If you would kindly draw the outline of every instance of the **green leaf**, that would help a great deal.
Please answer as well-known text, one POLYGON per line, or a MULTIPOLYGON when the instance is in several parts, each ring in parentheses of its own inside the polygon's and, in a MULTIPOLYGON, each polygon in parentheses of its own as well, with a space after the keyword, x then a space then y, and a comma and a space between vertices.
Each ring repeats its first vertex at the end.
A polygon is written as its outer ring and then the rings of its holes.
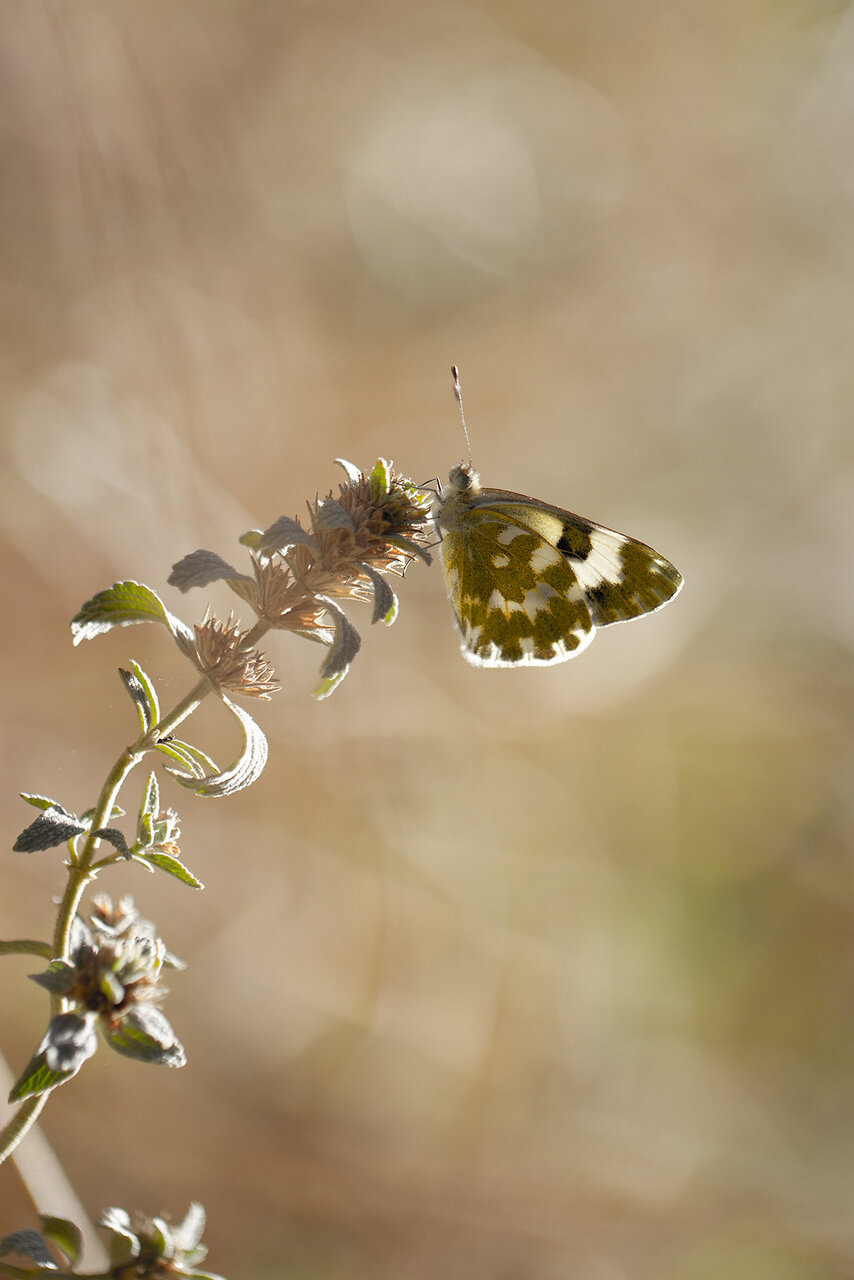
POLYGON ((54 1243, 68 1259, 73 1268, 80 1256, 82 1249, 82 1234, 80 1230, 74 1223, 67 1219, 46 1215, 39 1215, 44 1235, 54 1243))
POLYGON ((57 1264, 53 1258, 41 1233, 33 1229, 24 1229, 9 1233, 0 1240, 0 1256, 11 1254, 29 1258, 42 1270, 59 1270, 57 1264))
POLYGON ((9 1101, 15 1102, 50 1091, 75 1075, 85 1061, 94 1054, 97 1048, 97 1039, 94 1028, 94 1014, 63 1013, 53 1016, 41 1045, 10 1092, 9 1101))
POLYGON ((371 472, 370 479, 372 490, 378 498, 384 498, 389 492, 392 474, 392 465, 385 459, 379 457, 371 472))
POLYGON ((175 639, 183 643, 182 647, 194 645, 194 635, 186 625, 168 611, 159 597, 151 588, 132 580, 117 582, 111 587, 97 594, 85 603, 70 624, 75 645, 86 639, 91 639, 116 627, 149 622, 159 622, 167 626, 175 639))
POLYGON ((330 696, 346 677, 350 668, 348 668, 334 676, 323 679, 311 692, 317 700, 322 700, 330 696))
POLYGON ((21 797, 28 803, 42 810, 50 808, 54 808, 61 811, 63 807, 51 799, 34 793, 19 793, 21 797))
POLYGON ((116 1207, 110 1207, 102 1212, 98 1220, 98 1225, 109 1232, 111 1237, 109 1247, 111 1265, 115 1269, 127 1266, 138 1257, 140 1249, 140 1239, 131 1228, 131 1218, 126 1210, 116 1207))
POLYGON ((175 1067, 183 1066, 186 1061, 186 1054, 164 1014, 151 1004, 138 1004, 131 1007, 121 1019, 105 1032, 107 1042, 117 1052, 144 1062, 175 1067))
POLYGON ((243 737, 243 748, 238 758, 230 768, 201 778, 195 773, 167 768, 167 772, 180 784, 202 797, 217 798, 231 794, 248 786, 257 780, 266 765, 268 754, 268 746, 266 738, 260 727, 244 709, 233 703, 224 694, 219 693, 221 700, 239 722, 243 737))
POLYGON ((131 662, 132 670, 128 671, 119 667, 120 676, 136 706, 142 732, 146 733, 160 718, 159 702, 151 680, 137 662, 131 662))
POLYGON ((146 849, 155 842, 154 833, 154 825, 160 806, 160 798, 159 785, 155 774, 152 770, 148 776, 143 794, 137 821, 136 850, 146 849))
POLYGON ((136 855, 135 860, 144 862, 160 869, 175 877, 194 888, 203 889, 204 885, 175 857, 164 853, 153 852, 149 850, 142 854, 136 855))
POLYGON ((183 766, 187 773, 200 779, 207 774, 218 774, 219 769, 215 762, 200 749, 188 743, 175 739, 171 739, 167 742, 160 742, 156 744, 155 749, 183 766))

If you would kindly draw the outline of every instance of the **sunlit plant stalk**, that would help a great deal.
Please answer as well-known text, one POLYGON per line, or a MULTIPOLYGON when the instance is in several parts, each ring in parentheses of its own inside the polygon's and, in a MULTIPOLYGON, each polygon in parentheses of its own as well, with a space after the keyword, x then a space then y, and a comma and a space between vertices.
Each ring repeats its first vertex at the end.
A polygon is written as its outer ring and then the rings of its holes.
MULTIPOLYGON (((178 816, 172 808, 160 809, 160 782, 152 770, 146 779, 131 841, 113 822, 125 815, 117 801, 130 774, 150 753, 159 756, 170 779, 201 797, 224 797, 256 782, 267 761, 267 741, 257 722, 232 697, 267 699, 281 687, 269 662, 255 645, 270 630, 287 630, 321 644, 326 650, 315 697, 327 698, 345 677, 362 642, 339 602, 356 599, 374 604, 372 621, 394 622, 399 605, 385 575, 402 575, 414 557, 428 562, 429 496, 380 458, 369 474, 339 459, 348 477, 338 494, 308 505, 308 527, 285 515, 264 531, 252 530, 239 540, 249 551, 251 573, 242 573, 213 552, 195 551, 175 564, 168 582, 184 591, 223 580, 256 615, 254 626, 243 632, 232 617, 220 621, 208 610, 192 629, 172 614, 150 587, 131 581, 119 582, 88 600, 70 624, 75 644, 118 627, 153 621, 165 626, 196 674, 192 689, 163 715, 153 682, 135 661, 119 673, 138 714, 140 734, 111 767, 94 807, 79 816, 45 795, 22 795, 40 813, 15 841, 14 850, 29 853, 66 845, 67 882, 56 914, 52 943, 27 938, 0 942, 0 955, 33 954, 49 961, 47 971, 30 976, 50 993, 50 1019, 42 1042, 12 1088, 9 1101, 21 1105, 0 1134, 0 1163, 13 1151, 35 1121, 53 1090, 71 1079, 97 1050, 98 1033, 114 1051, 145 1062, 182 1067, 185 1051, 160 1007, 166 992, 161 980, 162 968, 183 968, 129 898, 114 904, 105 895, 95 898, 86 921, 80 912, 84 891, 107 867, 128 859, 167 873, 196 889, 204 888, 180 857, 178 816), (243 746, 233 765, 221 770, 201 748, 175 737, 175 731, 213 694, 239 723, 243 746)), ((203 1258, 201 1206, 193 1205, 180 1227, 109 1208, 99 1221, 111 1235, 111 1274, 206 1277, 195 1265, 203 1258)), ((14 1232, 0 1241, 0 1276, 79 1275, 80 1234, 73 1222, 42 1216, 41 1231, 14 1232), (49 1244, 69 1262, 71 1271, 59 1270, 49 1244), (23 1270, 6 1260, 11 1253, 34 1263, 23 1270)))

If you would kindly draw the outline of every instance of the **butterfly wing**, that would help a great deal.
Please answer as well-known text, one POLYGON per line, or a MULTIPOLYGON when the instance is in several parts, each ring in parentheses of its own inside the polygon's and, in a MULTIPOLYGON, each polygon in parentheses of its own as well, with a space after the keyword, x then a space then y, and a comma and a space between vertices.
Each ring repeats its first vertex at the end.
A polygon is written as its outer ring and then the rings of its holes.
POLYGON ((593 637, 593 622, 576 576, 563 554, 525 520, 518 519, 512 512, 479 505, 466 513, 465 522, 445 532, 441 546, 450 601, 463 637, 463 654, 475 665, 490 666, 546 665, 566 660, 582 650, 593 637))
POLYGON ((556 507, 511 492, 486 489, 471 498, 463 515, 446 526, 442 548, 450 599, 463 635, 463 653, 473 664, 492 666, 545 665, 566 660, 580 652, 592 639, 595 628, 652 612, 673 598, 683 583, 675 566, 645 544, 556 507))

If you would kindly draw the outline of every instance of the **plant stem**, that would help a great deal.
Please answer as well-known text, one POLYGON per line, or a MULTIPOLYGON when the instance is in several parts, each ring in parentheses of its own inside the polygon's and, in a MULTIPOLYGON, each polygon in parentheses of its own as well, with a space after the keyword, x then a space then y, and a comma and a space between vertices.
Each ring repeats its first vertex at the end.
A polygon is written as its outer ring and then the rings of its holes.
POLYGON ((37 1118, 47 1101, 48 1092, 40 1095, 26 1099, 15 1114, 0 1133, 0 1165, 12 1153, 29 1130, 37 1118))
POLYGON ((37 955, 50 960, 53 954, 51 944, 37 940, 21 939, 17 940, 0 941, 0 955, 15 954, 24 954, 37 955))

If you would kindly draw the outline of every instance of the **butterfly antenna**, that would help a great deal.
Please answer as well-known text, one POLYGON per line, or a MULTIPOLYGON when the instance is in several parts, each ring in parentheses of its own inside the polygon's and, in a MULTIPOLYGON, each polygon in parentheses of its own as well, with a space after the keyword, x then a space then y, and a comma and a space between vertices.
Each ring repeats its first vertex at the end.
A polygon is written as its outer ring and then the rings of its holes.
POLYGON ((461 388, 459 371, 456 365, 452 365, 451 370, 454 387, 454 392, 459 408, 462 426, 468 451, 469 463, 469 468, 473 467, 470 441, 465 419, 461 388))

